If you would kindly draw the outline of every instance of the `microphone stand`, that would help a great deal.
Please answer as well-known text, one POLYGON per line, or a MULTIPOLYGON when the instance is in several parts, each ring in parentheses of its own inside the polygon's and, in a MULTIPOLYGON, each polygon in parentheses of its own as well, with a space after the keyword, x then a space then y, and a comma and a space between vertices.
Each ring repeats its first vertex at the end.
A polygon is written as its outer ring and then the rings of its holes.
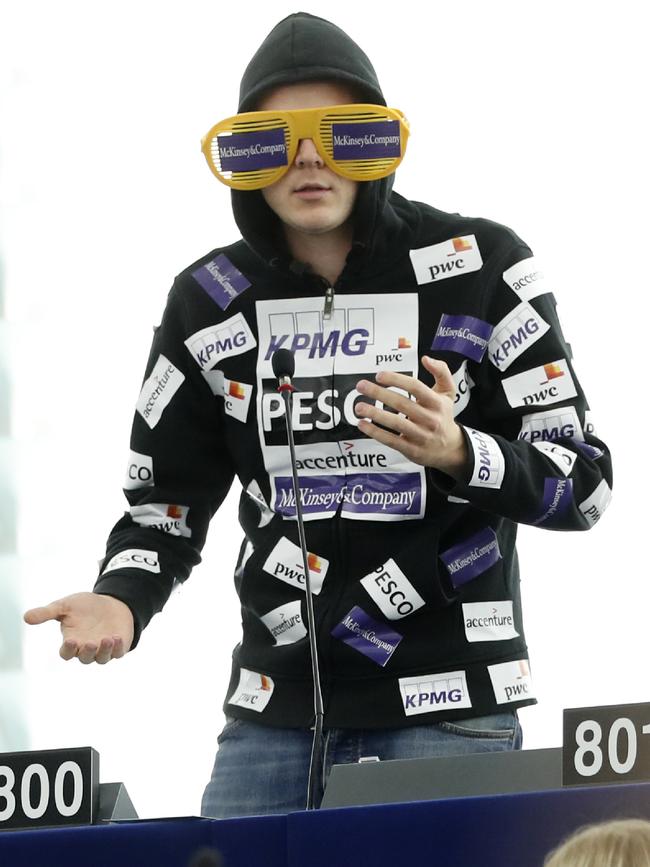
POLYGON ((317 651, 313 598, 300 496, 293 432, 291 420, 291 394, 294 390, 289 376, 281 376, 278 390, 285 401, 285 419, 291 458, 292 474, 300 546, 302 551, 306 588, 306 602, 309 640, 314 691, 314 704, 315 720, 309 771, 306 810, 315 809, 315 794, 320 791, 319 781, 322 771, 323 758, 322 753, 323 705, 317 651))

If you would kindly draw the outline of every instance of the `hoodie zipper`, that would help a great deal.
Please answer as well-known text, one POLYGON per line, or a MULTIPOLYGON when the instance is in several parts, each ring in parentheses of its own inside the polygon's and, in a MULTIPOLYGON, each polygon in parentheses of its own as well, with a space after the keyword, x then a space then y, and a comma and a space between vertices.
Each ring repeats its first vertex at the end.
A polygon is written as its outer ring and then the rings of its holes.
POLYGON ((330 285, 326 285, 326 289, 324 303, 323 318, 328 321, 331 317, 333 308, 334 300, 334 287, 330 285))

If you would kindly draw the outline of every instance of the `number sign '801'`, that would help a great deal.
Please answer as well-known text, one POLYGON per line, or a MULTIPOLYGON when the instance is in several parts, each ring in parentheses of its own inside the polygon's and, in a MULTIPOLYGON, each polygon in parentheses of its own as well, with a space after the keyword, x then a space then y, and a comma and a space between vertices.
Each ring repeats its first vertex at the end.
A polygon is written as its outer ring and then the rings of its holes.
POLYGON ((96 818, 99 800, 99 754, 90 747, 72 749, 6 753, 0 754, 0 831, 52 826, 91 824, 96 818))

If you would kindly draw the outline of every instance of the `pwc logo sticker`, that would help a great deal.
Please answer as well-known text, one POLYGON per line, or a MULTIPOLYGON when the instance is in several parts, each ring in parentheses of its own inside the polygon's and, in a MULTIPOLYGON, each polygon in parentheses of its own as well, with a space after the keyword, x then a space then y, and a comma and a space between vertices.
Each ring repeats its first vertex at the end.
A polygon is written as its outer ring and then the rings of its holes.
MULTIPOLYGON (((306 589, 305 574, 301 549, 287 538, 283 536, 275 546, 263 566, 265 572, 303 591, 306 589)), ((320 593, 329 565, 329 561, 315 554, 308 552, 308 563, 312 592, 316 595, 320 593)))
POLYGON ((174 504, 148 503, 143 505, 131 506, 130 513, 133 521, 141 526, 150 527, 175 536, 182 536, 188 538, 192 537, 192 532, 187 525, 187 518, 190 507, 174 504))
POLYGON ((532 686, 528 659, 515 661, 487 666, 497 704, 503 704, 533 698, 532 686))
POLYGON ((209 371, 202 371, 202 375, 210 387, 214 395, 223 398, 225 413, 243 423, 247 421, 249 408, 253 391, 253 386, 249 384, 227 379, 221 370, 211 370, 209 371))
POLYGON ((399 678, 399 688, 405 715, 410 716, 426 713, 473 707, 468 691, 465 671, 457 671, 403 678, 399 678))
POLYGON ((261 713, 267 706, 272 696, 274 689, 274 683, 271 677, 240 667, 240 677, 238 686, 227 703, 246 708, 261 713))
POLYGON ((558 360, 507 378, 502 381, 503 388, 509 404, 513 408, 521 406, 544 406, 577 396, 577 392, 566 359, 558 360))
POLYGON ((410 256, 418 285, 434 282, 476 271, 481 269, 483 262, 475 235, 469 235, 463 237, 453 238, 443 242, 426 247, 410 251, 410 256))

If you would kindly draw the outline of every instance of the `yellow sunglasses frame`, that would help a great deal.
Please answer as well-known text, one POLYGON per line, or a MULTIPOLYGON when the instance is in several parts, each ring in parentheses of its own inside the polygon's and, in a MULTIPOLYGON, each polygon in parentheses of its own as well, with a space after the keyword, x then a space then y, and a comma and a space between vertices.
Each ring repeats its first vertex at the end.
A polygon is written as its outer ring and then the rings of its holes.
POLYGON ((201 148, 210 169, 218 180, 234 189, 247 190, 261 189, 278 181, 294 163, 300 140, 308 138, 312 140, 328 167, 338 175, 356 181, 380 179, 393 173, 402 161, 410 131, 410 126, 404 114, 400 110, 383 106, 363 103, 356 103, 304 109, 247 112, 230 117, 214 125, 201 140, 201 148), (400 157, 392 157, 348 160, 345 165, 333 159, 321 134, 321 126, 324 120, 334 114, 342 122, 346 121, 362 124, 388 120, 400 122, 400 157), (220 133, 244 133, 284 127, 287 150, 287 165, 241 172, 232 172, 230 177, 226 177, 219 169, 215 161, 215 149, 218 153, 218 137, 220 133))

